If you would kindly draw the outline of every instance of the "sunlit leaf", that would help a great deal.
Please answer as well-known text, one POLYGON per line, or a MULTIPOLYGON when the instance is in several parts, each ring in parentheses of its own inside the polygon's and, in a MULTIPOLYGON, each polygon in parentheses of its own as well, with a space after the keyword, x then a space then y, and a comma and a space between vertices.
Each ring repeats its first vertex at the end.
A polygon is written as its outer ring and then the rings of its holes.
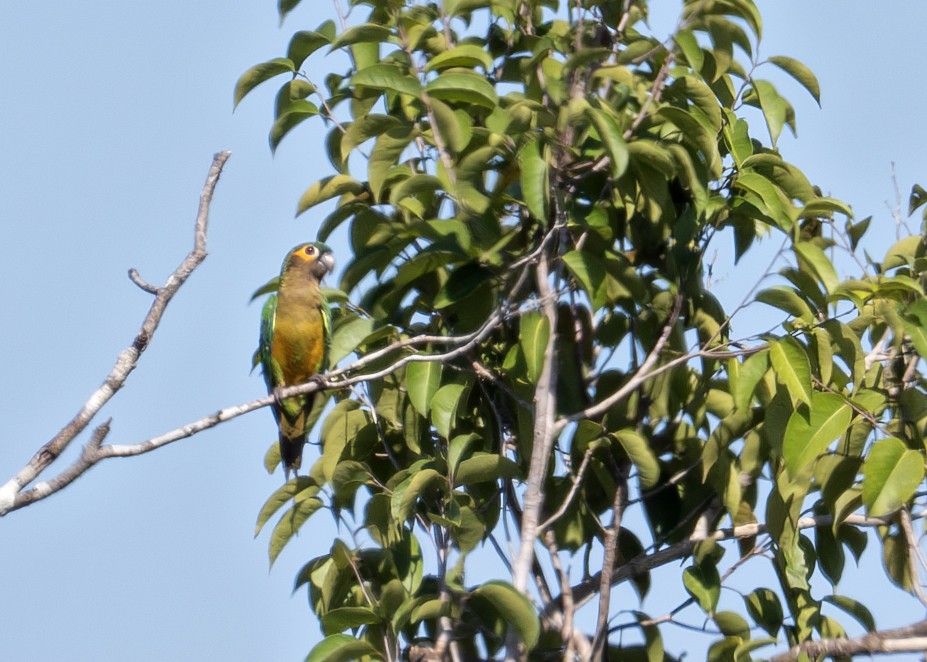
POLYGON ((770 56, 767 61, 777 66, 791 76, 803 86, 812 96, 820 107, 820 87, 817 79, 811 70, 805 65, 799 61, 790 57, 784 56, 770 56))
POLYGON ((538 313, 530 313, 522 316, 520 327, 519 341, 527 363, 528 377, 532 383, 536 383, 539 378, 543 368, 550 335, 550 325, 546 317, 538 313))
POLYGON ((787 336, 781 339, 771 342, 769 354, 771 364, 776 375, 777 380, 787 388, 793 400, 810 404, 812 395, 811 380, 811 368, 808 356, 802 345, 792 337, 787 336))
POLYGON ((297 206, 297 216, 316 205, 329 199, 346 194, 352 193, 356 194, 364 190, 364 184, 347 175, 341 174, 327 177, 312 184, 301 197, 297 206))
POLYGON ((423 416, 427 416, 430 409, 431 399, 437 391, 441 383, 442 365, 437 361, 411 362, 406 369, 406 378, 409 400, 418 412, 423 416))
POLYGON ((628 455, 637 469, 641 490, 650 490, 659 483, 661 473, 659 463, 646 439, 636 431, 627 429, 612 433, 628 455))
POLYGON ((863 468, 863 501, 869 515, 873 517, 882 517, 898 510, 913 496, 924 477, 924 457, 922 453, 908 449, 900 439, 890 437, 876 441, 866 457, 863 468))
POLYGON ((721 580, 716 567, 712 563, 688 566, 683 573, 683 582, 687 591, 698 603, 703 610, 710 615, 714 613, 720 596, 721 580))
POLYGON ((482 76, 464 73, 445 73, 426 84, 425 90, 429 95, 445 101, 454 101, 472 104, 492 109, 498 104, 498 97, 492 85, 482 76))
POLYGON ((421 92, 421 86, 416 78, 403 72, 397 65, 378 63, 369 66, 355 73, 351 80, 353 85, 376 89, 385 90, 417 97, 421 92))
POLYGON ((500 581, 490 581, 473 590, 472 595, 486 600, 495 607, 498 611, 517 632, 527 651, 531 651, 536 644, 540 635, 540 625, 535 611, 528 598, 508 584, 500 581))
POLYGON ((382 660, 383 658, 371 644, 363 640, 347 634, 334 634, 327 637, 313 647, 306 658, 305 662, 349 662, 369 655, 371 659, 382 660))
POLYGON ((784 436, 782 452, 785 463, 790 475, 797 477, 801 471, 810 469, 815 459, 821 454, 839 437, 846 432, 852 418, 853 412, 849 402, 835 393, 815 392, 809 402, 810 413, 806 415, 801 409, 796 409, 790 417, 784 436))
POLYGON ((245 72, 236 83, 234 93, 234 107, 236 107, 245 96, 258 85, 278 75, 285 73, 295 73, 295 68, 293 62, 287 58, 275 58, 275 59, 256 65, 245 72))

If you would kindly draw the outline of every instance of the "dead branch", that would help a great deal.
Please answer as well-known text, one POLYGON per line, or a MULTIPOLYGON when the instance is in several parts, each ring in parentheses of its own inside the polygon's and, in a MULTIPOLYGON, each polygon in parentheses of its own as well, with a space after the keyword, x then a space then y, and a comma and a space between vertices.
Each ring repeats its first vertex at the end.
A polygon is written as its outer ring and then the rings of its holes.
POLYGON ((806 642, 783 653, 770 658, 770 662, 790 662, 801 657, 805 659, 819 659, 825 657, 846 657, 860 655, 895 654, 909 652, 924 652, 927 648, 927 620, 923 620, 904 627, 868 633, 860 637, 851 639, 828 639, 806 642))
POLYGON ((77 436, 89 425, 100 410, 123 386, 150 342, 170 301, 191 274, 207 256, 206 241, 209 208, 215 188, 224 165, 231 154, 227 150, 216 154, 200 196, 200 202, 195 224, 194 247, 162 286, 156 288, 140 278, 136 270, 130 270, 130 279, 142 289, 155 297, 132 344, 119 354, 113 367, 99 388, 94 391, 76 415, 49 441, 40 448, 26 465, 0 489, 0 516, 42 498, 68 484, 104 457, 101 444, 109 429, 108 422, 97 428, 76 463, 51 482, 39 484, 25 496, 21 491, 44 472, 66 449, 77 436))

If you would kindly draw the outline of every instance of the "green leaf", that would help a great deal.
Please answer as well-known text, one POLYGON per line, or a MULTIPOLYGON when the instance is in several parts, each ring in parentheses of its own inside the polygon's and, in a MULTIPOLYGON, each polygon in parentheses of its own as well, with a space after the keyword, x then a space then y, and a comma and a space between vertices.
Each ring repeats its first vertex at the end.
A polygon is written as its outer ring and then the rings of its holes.
POLYGON ((796 340, 789 336, 770 342, 770 360, 778 382, 786 387, 793 402, 811 403, 812 392, 810 360, 803 346, 796 340))
POLYGON ((829 197, 818 197, 809 200, 799 213, 799 218, 812 218, 824 216, 828 216, 835 212, 842 214, 849 218, 853 217, 852 209, 845 203, 837 199, 829 197))
POLYGON ((909 200, 909 205, 908 216, 912 215, 918 208, 927 203, 927 192, 923 187, 918 184, 913 184, 909 200))
POLYGON ((641 490, 649 490, 659 484, 661 472, 659 463, 648 442, 639 432, 629 429, 624 429, 611 434, 619 442, 633 463, 637 467, 641 490))
POLYGON ((367 43, 380 43, 388 41, 393 33, 392 28, 382 25, 371 23, 366 23, 349 28, 332 41, 330 52, 348 45, 367 43))
POLYGON ((264 457, 264 467, 268 474, 273 475, 281 463, 281 458, 279 450, 279 443, 276 441, 270 445, 264 457))
POLYGON ((418 80, 414 77, 405 73, 396 65, 384 63, 377 63, 360 70, 352 76, 351 85, 391 91, 416 97, 421 95, 421 86, 418 80))
POLYGON ((387 132, 402 126, 401 120, 394 116, 370 113, 347 125, 340 143, 340 153, 342 160, 348 157, 356 147, 373 138, 377 138, 387 132))
POLYGON ((378 660, 383 660, 382 656, 372 645, 365 641, 346 634, 335 634, 327 637, 314 646, 306 658, 305 662, 348 662, 368 656, 378 660))
POLYGON ((735 407, 741 410, 749 408, 752 404, 754 394, 758 385, 770 368, 769 353, 766 351, 761 351, 746 359, 741 366, 739 377, 733 391, 735 407))
POLYGON ((571 273, 579 282, 593 306, 593 310, 597 310, 606 304, 608 296, 605 265, 598 258, 585 251, 572 250, 564 254, 561 258, 571 273))
POLYGON ((444 438, 448 438, 453 425, 456 419, 456 412, 461 399, 466 391, 466 385, 453 383, 445 385, 438 389, 431 400, 431 414, 432 422, 439 434, 444 438))
POLYGON ((272 565, 284 547, 296 534, 309 517, 325 505, 317 496, 311 496, 305 499, 297 500, 291 508, 283 514, 272 532, 269 544, 269 558, 272 565))
POLYGON ((259 297, 269 293, 278 291, 279 287, 279 276, 275 276, 255 291, 251 296, 248 303, 252 302, 259 297))
POLYGON ((795 410, 790 417, 784 434, 782 454, 789 473, 793 478, 798 477, 802 471, 810 470, 816 458, 820 455, 839 437, 845 433, 851 422, 853 413, 851 406, 842 396, 833 393, 815 392, 809 402, 810 415, 806 416, 800 408, 795 410))
POLYGON ((903 318, 905 332, 909 337, 916 351, 922 358, 927 357, 927 301, 920 299, 910 306, 905 312, 903 318))
POLYGON ((333 331, 331 344, 329 350, 329 362, 331 366, 336 365, 339 361, 353 352, 358 346, 373 330, 374 321, 368 318, 360 317, 355 317, 337 325, 333 331))
POLYGON ((820 107, 821 102, 820 97, 820 86, 817 79, 811 70, 805 65, 799 61, 790 57, 784 56, 773 56, 768 58, 768 61, 781 69, 792 77, 798 82, 810 93, 820 107))
POLYGON ((287 49, 287 56, 298 70, 301 67, 307 57, 322 47, 331 43, 336 34, 336 27, 334 21, 326 20, 314 31, 298 31, 292 36, 287 49))
POLYGON ((301 214, 311 208, 329 199, 346 194, 357 194, 363 191, 365 187, 361 182, 347 175, 340 174, 324 178, 314 183, 304 192, 297 205, 297 215, 301 214))
POLYGON ((486 49, 475 44, 461 44, 434 56, 426 65, 424 69, 427 72, 457 67, 470 68, 481 67, 487 71, 492 67, 493 59, 486 49))
POLYGON ((781 191, 775 183, 758 173, 750 171, 740 173, 734 183, 736 187, 750 192, 760 199, 756 200, 746 196, 748 200, 768 215, 771 222, 781 229, 788 230, 792 224, 792 219, 788 211, 783 206, 780 196, 781 191))
POLYGON ((448 105, 436 98, 430 98, 429 101, 434 121, 433 131, 435 138, 439 136, 448 150, 453 154, 457 154, 465 150, 472 137, 473 130, 471 118, 465 113, 455 111, 448 105))
POLYGON ((691 31, 687 30, 679 30, 672 36, 673 40, 682 52, 688 64, 696 73, 700 72, 704 62, 704 54, 695 37, 691 31))
POLYGON ((769 634, 774 637, 782 626, 784 618, 782 607, 778 597, 775 592, 767 588, 757 588, 744 598, 748 612, 755 622, 769 634))
POLYGON ((368 167, 368 183, 377 201, 382 201, 381 194, 385 183, 392 167, 396 164, 406 148, 418 134, 414 127, 402 126, 379 135, 375 142, 369 158, 368 167))
POLYGON ((823 596, 822 600, 836 606, 851 616, 865 628, 868 632, 872 632, 876 630, 876 623, 871 613, 867 607, 861 603, 846 596, 836 595, 823 596))
POLYGON ((547 222, 548 212, 549 181, 548 164, 549 159, 544 156, 544 144, 538 137, 527 142, 519 152, 518 159, 522 192, 529 212, 539 221, 547 222))
POLYGON ((725 636, 740 637, 749 638, 750 625, 743 617, 736 613, 731 611, 720 611, 714 615, 714 620, 719 629, 725 636))
POLYGON ((321 624, 323 632, 327 634, 333 634, 365 625, 378 624, 381 620, 374 610, 368 607, 342 607, 333 609, 321 615, 321 624))
POLYGON ((237 81, 234 91, 234 107, 236 107, 245 96, 258 85, 282 73, 295 73, 295 68, 293 62, 287 58, 275 58, 275 59, 256 65, 247 70, 237 81))
POLYGON ((821 248, 815 244, 808 242, 799 242, 794 245, 794 249, 799 259, 800 266, 808 265, 813 273, 824 286, 828 293, 832 292, 836 289, 840 282, 833 264, 826 256, 821 248))
POLYGON ((775 87, 767 81, 755 80, 753 84, 770 136, 774 147, 788 118, 789 105, 778 93, 775 87))
POLYGON ((292 102, 282 114, 277 118, 272 126, 269 137, 269 141, 272 152, 274 152, 284 137, 294 128, 307 119, 319 114, 319 108, 313 103, 306 100, 298 100, 292 102))
POLYGON ((529 312, 521 317, 519 340, 526 361, 528 377, 532 383, 536 383, 543 369, 545 357, 550 336, 550 325, 547 317, 535 312, 529 312))
POLYGON ((518 633, 527 651, 531 651, 537 643, 540 635, 540 626, 537 615, 530 601, 522 594, 509 584, 499 581, 490 581, 476 588, 471 595, 485 599, 492 604, 495 608, 518 633))
POLYGON ((710 563, 704 563, 699 565, 693 565, 685 569, 683 576, 683 583, 688 593, 698 602, 700 606, 707 614, 712 615, 716 608, 720 595, 721 581, 716 567, 710 563))
POLYGON ((872 216, 869 216, 864 219, 854 224, 848 217, 845 229, 850 241, 851 250, 855 251, 859 242, 867 230, 872 219, 872 216))
POLYGON ((401 521, 405 521, 411 516, 416 503, 419 497, 432 488, 440 488, 443 492, 447 491, 447 479, 435 470, 430 468, 419 471, 413 475, 405 490, 401 492, 397 490, 393 496, 393 511, 396 518, 401 521), (400 497, 397 504, 396 496, 400 497))
POLYGON ((297 476, 289 481, 279 488, 267 499, 258 516, 254 536, 258 535, 265 524, 281 507, 300 493, 311 488, 316 488, 308 492, 306 496, 313 496, 320 491, 315 480, 309 477, 297 476))
POLYGON ((882 263, 882 269, 883 273, 891 269, 911 264, 921 251, 922 243, 922 238, 918 235, 911 235, 903 238, 894 243, 886 253, 882 263))
POLYGON ((900 509, 914 494, 924 477, 924 457, 922 453, 907 448, 903 441, 892 436, 875 442, 866 457, 863 468, 863 502, 870 517, 880 517, 888 515, 900 509))
POLYGON ((600 109, 589 107, 587 111, 587 115, 594 126, 610 158, 610 172, 615 179, 626 173, 630 158, 629 148, 616 121, 611 115, 600 109))
POLYGON ((778 308, 807 323, 811 323, 814 319, 814 313, 808 304, 793 287, 785 285, 778 285, 760 291, 756 296, 756 301, 778 308))
POLYGON ((485 78, 477 74, 458 72, 441 73, 441 75, 428 83, 425 88, 428 95, 445 101, 466 103, 480 106, 490 109, 494 108, 499 104, 498 96, 493 87, 485 78))
POLYGON ((281 26, 288 13, 291 11, 299 4, 301 0, 278 0, 278 11, 280 18, 281 26))
POLYGON ((468 485, 482 482, 495 481, 501 478, 521 478, 521 470, 515 462, 505 457, 496 454, 480 452, 460 462, 455 475, 454 482, 458 485, 468 485))
POLYGON ((427 416, 430 409, 431 400, 440 386, 442 370, 442 364, 437 361, 410 362, 406 368, 406 384, 409 400, 414 408, 423 416, 427 416))

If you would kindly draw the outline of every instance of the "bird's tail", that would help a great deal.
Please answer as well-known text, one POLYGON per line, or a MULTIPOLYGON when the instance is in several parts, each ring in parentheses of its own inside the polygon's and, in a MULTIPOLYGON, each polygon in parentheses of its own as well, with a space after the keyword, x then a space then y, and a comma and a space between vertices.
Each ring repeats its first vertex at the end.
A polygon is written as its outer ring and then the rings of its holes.
POLYGON ((307 437, 306 433, 289 435, 281 428, 279 436, 279 447, 281 460, 283 465, 286 479, 289 479, 291 474, 295 474, 300 469, 303 450, 307 437))

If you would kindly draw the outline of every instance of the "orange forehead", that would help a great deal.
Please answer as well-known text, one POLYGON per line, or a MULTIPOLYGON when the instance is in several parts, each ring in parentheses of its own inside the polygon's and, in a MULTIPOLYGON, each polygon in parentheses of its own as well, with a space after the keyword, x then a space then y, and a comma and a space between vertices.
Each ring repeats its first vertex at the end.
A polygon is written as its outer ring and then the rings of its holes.
POLYGON ((297 247, 291 252, 290 257, 307 262, 311 262, 317 259, 319 252, 317 248, 310 244, 305 244, 297 247))

